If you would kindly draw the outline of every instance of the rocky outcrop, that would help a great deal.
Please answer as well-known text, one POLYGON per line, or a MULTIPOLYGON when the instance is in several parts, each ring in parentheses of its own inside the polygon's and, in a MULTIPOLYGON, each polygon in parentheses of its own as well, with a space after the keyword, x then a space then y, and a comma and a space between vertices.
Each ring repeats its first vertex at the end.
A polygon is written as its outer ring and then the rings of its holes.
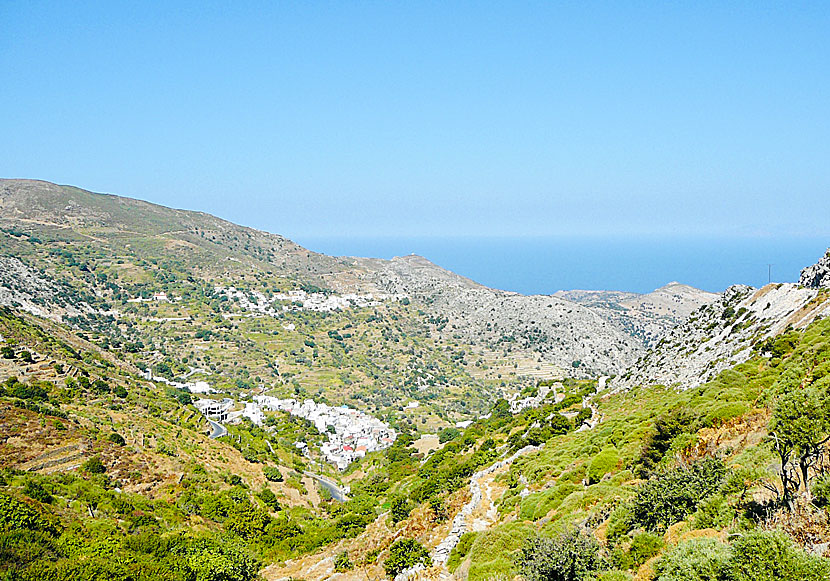
POLYGON ((719 295, 676 282, 671 282, 647 294, 642 294, 614 291, 587 291, 583 290, 559 291, 553 295, 587 306, 598 312, 629 334, 642 341, 646 347, 652 347, 671 329, 683 322, 697 309, 716 300, 719 295))
POLYGON ((815 264, 804 268, 801 272, 799 283, 805 287, 818 288, 830 288, 830 249, 828 249, 824 256, 815 264))
POLYGON ((58 282, 26 264, 17 258, 9 256, 0 256, 0 306, 7 306, 20 309, 35 315, 60 322, 63 316, 75 316, 94 312, 93 308, 85 302, 78 299, 77 294, 69 287, 58 282))
POLYGON ((752 347, 765 339, 780 334, 789 328, 802 329, 820 317, 830 315, 830 297, 817 289, 789 284, 770 284, 760 289, 739 285, 728 288, 718 300, 695 311, 686 322, 673 330, 642 358, 625 374, 613 382, 612 389, 624 389, 639 385, 664 385, 681 389, 688 389, 709 381, 722 371, 747 360, 753 353, 752 347))

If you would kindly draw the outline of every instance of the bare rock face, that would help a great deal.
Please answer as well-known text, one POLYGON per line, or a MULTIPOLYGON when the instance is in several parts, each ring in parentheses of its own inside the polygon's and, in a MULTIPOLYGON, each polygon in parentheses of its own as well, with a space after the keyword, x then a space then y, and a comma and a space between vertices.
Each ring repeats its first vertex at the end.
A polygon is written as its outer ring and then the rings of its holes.
POLYGON ((774 283, 758 289, 742 285, 731 286, 716 301, 697 309, 686 322, 672 330, 663 338, 624 375, 614 380, 613 387, 617 389, 659 384, 680 389, 689 389, 711 380, 722 371, 747 360, 754 354, 753 347, 770 337, 774 337, 790 328, 803 329, 818 318, 830 315, 830 297, 816 289, 789 283, 774 283))
POLYGON ((412 255, 388 260, 351 258, 355 267, 364 273, 363 280, 384 293, 403 293, 422 302, 426 311, 443 323, 444 331, 496 350, 514 351, 521 350, 536 352, 545 360, 567 370, 570 375, 595 375, 622 372, 645 352, 646 347, 687 318, 690 312, 716 299, 718 295, 672 283, 647 295, 615 292, 570 291, 549 295, 526 295, 489 288, 442 268, 419 256, 412 255))
POLYGON ((824 256, 814 265, 804 268, 801 272, 799 283, 805 287, 820 288, 830 288, 830 249, 828 249, 824 256))
POLYGON ((61 284, 27 265, 17 258, 10 256, 0 256, 0 306, 7 306, 20 309, 35 315, 60 322, 64 316, 77 316, 94 312, 93 308, 68 286, 61 284))

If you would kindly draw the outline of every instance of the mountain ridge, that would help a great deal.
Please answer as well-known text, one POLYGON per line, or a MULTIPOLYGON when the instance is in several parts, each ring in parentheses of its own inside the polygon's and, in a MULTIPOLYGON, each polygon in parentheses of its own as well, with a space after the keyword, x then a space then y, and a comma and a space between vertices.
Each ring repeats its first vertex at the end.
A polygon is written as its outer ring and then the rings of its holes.
MULTIPOLYGON (((130 236, 140 236, 141 243, 174 255, 184 254, 198 273, 207 278, 265 271, 302 280, 343 293, 404 293, 418 298, 435 318, 451 320, 459 334, 472 341, 484 341, 489 349, 516 348, 531 352, 553 364, 591 374, 618 373, 633 362, 656 338, 682 320, 686 311, 712 299, 709 293, 686 293, 691 307, 681 312, 657 315, 639 307, 626 307, 623 313, 608 304, 587 305, 555 295, 527 295, 490 288, 437 265, 423 257, 409 255, 388 260, 356 257, 332 257, 309 250, 280 235, 238 225, 202 212, 175 209, 111 194, 96 194, 71 186, 61 186, 40 180, 1 180, 0 185, 0 218, 41 230, 39 237, 54 227, 89 240, 91 236, 110 245, 112 254, 132 254, 125 240, 130 236)), ((632 300, 645 295, 630 295, 632 300)))

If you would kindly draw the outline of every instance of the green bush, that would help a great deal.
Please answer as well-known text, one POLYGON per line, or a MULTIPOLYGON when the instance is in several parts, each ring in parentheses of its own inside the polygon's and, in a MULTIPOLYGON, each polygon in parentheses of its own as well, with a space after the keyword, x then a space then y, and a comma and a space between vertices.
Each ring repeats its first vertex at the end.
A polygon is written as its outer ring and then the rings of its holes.
POLYGON ((592 459, 588 466, 588 477, 591 484, 599 482, 604 476, 615 469, 618 465, 620 461, 620 457, 618 451, 612 447, 602 451, 592 459))
POLYGON ((737 538, 733 543, 729 569, 735 581, 820 581, 830 578, 830 563, 819 557, 813 557, 797 549, 790 538, 783 533, 756 530, 737 538))
POLYGON ((58 534, 59 531, 57 525, 43 516, 32 507, 10 496, 0 493, 0 532, 6 532, 24 529, 35 531, 41 531, 52 534, 58 534))
POLYGON ((467 532, 462 535, 459 541, 453 549, 447 562, 447 567, 450 572, 454 572, 469 552, 478 533, 474 532, 467 532))
POLYGON ((664 471, 639 487, 632 503, 632 521, 651 531, 661 531, 686 518, 695 511, 701 502, 719 490, 727 474, 727 468, 720 459, 705 459, 688 468, 680 467, 664 471))
POLYGON ((554 539, 536 536, 530 537, 522 548, 516 562, 525 581, 582 581, 589 575, 597 572, 604 566, 599 554, 599 544, 591 537, 574 531, 554 539))
POLYGON ((91 457, 82 464, 82 469, 87 472, 91 474, 102 474, 106 472, 106 468, 100 458, 96 455, 91 457))
POLYGON ((384 569, 388 575, 393 577, 402 571, 418 564, 422 564, 427 567, 431 562, 427 549, 413 539, 399 539, 390 548, 389 557, 384 561, 383 565, 384 569))
POLYGON ((275 467, 269 466, 263 467, 263 473, 266 479, 273 482, 282 482, 284 479, 282 473, 275 467))
POLYGON ((336 556, 334 560, 334 571, 339 573, 348 571, 354 568, 354 566, 350 559, 347 551, 343 551, 336 556))
POLYGON ((30 480, 26 482, 23 489, 23 493, 27 496, 42 503, 49 504, 53 501, 53 498, 49 492, 45 490, 41 484, 30 480))
POLYGON ((120 446, 124 446, 126 443, 125 439, 120 434, 113 432, 108 435, 108 439, 112 442, 120 446))
POLYGON ((730 553, 728 546, 715 539, 707 538, 698 538, 682 542, 659 560, 655 567, 657 581, 727 581, 728 577, 728 564, 730 553))
POLYGON ((663 545, 662 537, 646 532, 634 536, 632 540, 629 552, 633 563, 638 566, 644 563, 659 552, 663 545))
POLYGON ((394 495, 390 502, 390 513, 394 523, 396 523, 406 519, 414 507, 407 497, 400 495, 394 495))

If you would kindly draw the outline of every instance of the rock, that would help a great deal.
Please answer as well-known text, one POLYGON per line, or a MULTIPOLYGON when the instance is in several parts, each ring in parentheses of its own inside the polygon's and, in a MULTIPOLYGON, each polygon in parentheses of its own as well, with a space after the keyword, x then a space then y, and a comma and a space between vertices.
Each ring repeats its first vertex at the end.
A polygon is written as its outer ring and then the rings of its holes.
POLYGON ((815 264, 804 268, 801 272, 799 283, 805 287, 820 288, 830 288, 830 249, 828 249, 824 256, 815 264))

